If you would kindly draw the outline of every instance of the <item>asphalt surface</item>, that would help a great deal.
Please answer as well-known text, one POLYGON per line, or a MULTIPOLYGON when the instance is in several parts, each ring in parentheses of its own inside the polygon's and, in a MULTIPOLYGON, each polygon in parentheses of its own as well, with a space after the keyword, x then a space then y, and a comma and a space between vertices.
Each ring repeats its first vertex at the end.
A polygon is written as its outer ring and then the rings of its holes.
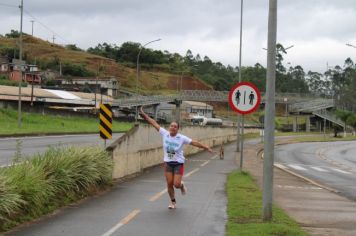
POLYGON ((356 141, 346 141, 344 142, 337 142, 327 143, 323 142, 317 143, 303 143, 278 146, 276 149, 275 164, 279 167, 296 172, 304 176, 321 184, 336 190, 342 195, 356 202, 356 187, 355 183, 356 179, 356 141))
MULTIPOLYGON (((329 190, 306 179, 300 174, 296 173, 293 168, 283 169, 274 167, 274 178, 273 199, 274 203, 283 209, 290 217, 294 218, 301 227, 311 236, 356 236, 356 202, 337 193, 329 190)), ((259 144, 249 145, 245 147, 244 169, 249 171, 253 175, 262 191, 263 188, 263 166, 264 160, 256 153, 263 148, 263 144, 259 144)), ((295 155, 301 155, 297 152, 304 152, 307 159, 308 153, 298 144, 291 144, 295 149, 295 155)), ((293 138, 289 139, 285 137, 278 137, 279 141, 276 143, 289 143, 293 142, 293 138)), ((334 145, 339 146, 338 142, 325 144, 328 146, 334 145)), ((278 149, 283 149, 283 146, 277 146, 278 149)), ((308 156, 313 159, 313 155, 308 156)))
POLYGON ((191 235, 217 236, 225 234, 225 225, 227 220, 226 211, 227 200, 225 192, 225 185, 228 173, 237 168, 235 158, 235 145, 230 145, 225 148, 226 155, 224 160, 218 159, 216 154, 210 154, 204 151, 189 158, 186 163, 184 180, 189 192, 183 197, 180 192, 176 190, 177 209, 172 210, 168 209, 169 198, 166 189, 162 166, 151 168, 139 176, 115 185, 113 189, 101 195, 86 200, 81 203, 63 209, 55 215, 47 217, 37 222, 19 228, 6 234, 15 236, 56 236, 71 235, 79 236, 140 235, 151 236, 162 235, 178 236, 191 235))
MULTIPOLYGON (((63 135, 49 136, 27 137, 5 138, 0 138, 0 166, 5 166, 11 164, 12 160, 15 155, 17 148, 17 143, 21 140, 21 153, 26 156, 30 156, 37 153, 42 153, 51 146, 72 146, 70 145, 90 146, 95 145, 104 146, 104 141, 100 138, 98 134, 91 134, 87 135, 63 135)), ((107 146, 113 141, 122 136, 124 133, 113 133, 113 139, 107 141, 107 146)))

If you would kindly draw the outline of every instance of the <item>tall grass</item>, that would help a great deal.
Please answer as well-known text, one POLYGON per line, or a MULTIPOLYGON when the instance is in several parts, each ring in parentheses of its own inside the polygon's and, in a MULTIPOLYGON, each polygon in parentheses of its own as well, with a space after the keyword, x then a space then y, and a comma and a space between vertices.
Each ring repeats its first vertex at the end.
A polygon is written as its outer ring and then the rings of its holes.
POLYGON ((70 147, 68 148, 50 148, 43 154, 38 154, 21 162, 5 168, 0 169, 0 230, 5 230, 17 224, 27 220, 35 218, 48 213, 59 207, 88 195, 99 188, 111 184, 112 170, 113 163, 111 158, 106 151, 97 147, 91 147, 87 148, 79 147, 70 147))

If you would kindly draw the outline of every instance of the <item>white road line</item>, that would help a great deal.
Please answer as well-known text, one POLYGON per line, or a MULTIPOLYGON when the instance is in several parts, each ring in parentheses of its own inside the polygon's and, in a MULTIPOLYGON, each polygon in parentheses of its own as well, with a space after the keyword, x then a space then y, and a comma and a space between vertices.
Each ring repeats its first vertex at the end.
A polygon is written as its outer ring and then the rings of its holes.
POLYGON ((160 192, 156 194, 148 200, 151 202, 155 201, 167 192, 167 189, 165 189, 160 192))
POLYGON ((108 231, 101 236, 110 236, 116 231, 123 226, 133 219, 133 218, 137 216, 136 215, 140 213, 140 210, 134 210, 117 224, 108 231))
POLYGON ((197 168, 193 170, 185 175, 184 176, 184 177, 188 177, 195 173, 195 172, 199 171, 199 168, 197 168))
POLYGON ((330 172, 322 168, 318 167, 311 167, 311 168, 320 172, 330 172))
POLYGON ((71 137, 80 137, 91 136, 91 134, 79 134, 77 135, 56 135, 50 136, 52 135, 44 136, 30 136, 16 137, 4 138, 0 138, 1 141, 8 141, 20 139, 29 139, 27 140, 34 139, 45 139, 54 138, 71 137))
POLYGON ((282 185, 277 185, 278 188, 291 189, 296 189, 311 190, 322 190, 322 188, 320 187, 306 187, 298 186, 282 185))
POLYGON ((338 169, 334 168, 330 168, 333 170, 340 173, 347 174, 352 174, 349 172, 338 169))
POLYGON ((211 161, 209 160, 201 164, 201 168, 202 167, 206 165, 211 161))
MULTIPOLYGON (((150 202, 154 202, 155 201, 167 192, 167 189, 165 189, 160 192, 156 194, 149 199, 150 202)), ((199 171, 199 168, 197 168, 184 175, 185 178, 190 176, 196 172, 199 171)))
POLYGON ((273 165, 275 166, 282 169, 288 169, 286 166, 282 164, 277 163, 273 165))
POLYGON ((298 165, 290 164, 291 165, 287 165, 290 167, 297 170, 301 170, 305 171, 308 170, 298 165))

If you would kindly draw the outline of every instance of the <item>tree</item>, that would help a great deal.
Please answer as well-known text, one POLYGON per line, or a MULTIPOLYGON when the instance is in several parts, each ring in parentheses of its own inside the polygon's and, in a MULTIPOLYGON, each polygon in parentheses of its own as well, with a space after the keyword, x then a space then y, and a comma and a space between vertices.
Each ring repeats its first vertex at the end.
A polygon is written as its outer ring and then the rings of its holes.
POLYGON ((80 51, 84 51, 75 45, 77 44, 68 44, 64 47, 69 50, 80 51))
POLYGON ((309 90, 315 94, 322 95, 320 94, 325 94, 325 85, 322 80, 321 78, 322 76, 320 73, 316 72, 309 71, 307 74, 306 79, 308 86, 309 90))
POLYGON ((19 38, 20 36, 20 32, 16 30, 11 30, 11 32, 6 34, 5 35, 6 38, 19 38))
POLYGON ((344 128, 346 129, 348 122, 352 120, 354 115, 352 112, 344 110, 336 110, 336 116, 344 122, 344 128))

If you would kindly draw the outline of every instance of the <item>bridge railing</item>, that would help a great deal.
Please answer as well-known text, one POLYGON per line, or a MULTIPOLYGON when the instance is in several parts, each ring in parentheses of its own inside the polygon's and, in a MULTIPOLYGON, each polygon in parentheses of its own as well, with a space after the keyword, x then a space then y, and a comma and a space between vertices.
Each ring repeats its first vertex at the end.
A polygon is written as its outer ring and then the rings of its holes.
POLYGON ((340 119, 336 117, 336 115, 324 109, 325 110, 321 110, 313 111, 313 114, 325 119, 341 126, 344 127, 344 122, 340 120, 340 119))
POLYGON ((291 112, 312 112, 318 110, 326 109, 329 108, 334 107, 334 100, 332 99, 319 99, 315 100, 310 100, 302 102, 300 102, 289 105, 288 110, 291 112))
MULTIPOLYGON (((122 99, 118 99, 113 101, 113 106, 125 106, 123 107, 137 106, 150 105, 163 102, 173 102, 176 100, 186 100, 208 102, 206 101, 219 102, 228 102, 228 97, 229 91, 200 90, 182 90, 180 93, 171 95, 158 95, 150 96, 134 95, 133 97, 122 99)), ((276 93, 276 102, 281 103, 288 103, 288 104, 297 102, 314 100, 318 98, 318 96, 311 94, 289 93, 276 93)), ((264 102, 264 95, 262 92, 262 102, 264 102)))

